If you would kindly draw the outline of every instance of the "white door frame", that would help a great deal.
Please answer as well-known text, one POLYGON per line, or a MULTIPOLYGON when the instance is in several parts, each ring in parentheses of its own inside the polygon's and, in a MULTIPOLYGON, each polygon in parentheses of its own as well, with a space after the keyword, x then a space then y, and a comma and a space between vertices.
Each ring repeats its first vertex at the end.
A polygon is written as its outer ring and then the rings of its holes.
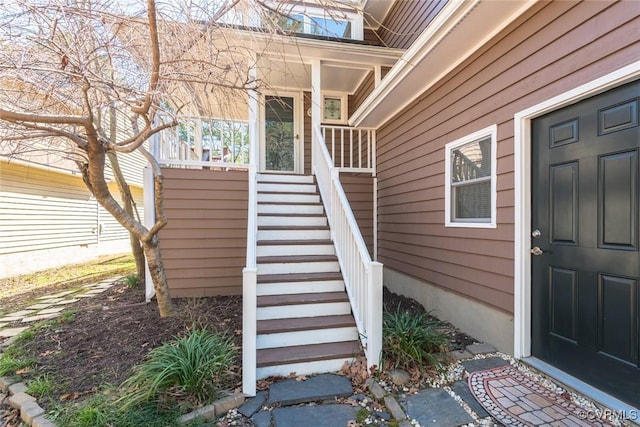
POLYGON ((515 224, 514 249, 514 357, 523 358, 531 356, 531 233, 531 121, 536 117, 634 80, 640 78, 640 60, 613 72, 514 114, 515 224))
POLYGON ((304 118, 302 114, 303 108, 303 93, 291 91, 279 91, 277 92, 266 92, 261 95, 259 127, 259 144, 260 148, 259 165, 259 169, 262 173, 266 171, 265 128, 265 100, 266 96, 283 97, 290 97, 294 99, 294 109, 293 113, 294 121, 294 171, 267 171, 270 173, 285 173, 304 174, 304 118), (299 135, 296 140, 295 135, 299 135))

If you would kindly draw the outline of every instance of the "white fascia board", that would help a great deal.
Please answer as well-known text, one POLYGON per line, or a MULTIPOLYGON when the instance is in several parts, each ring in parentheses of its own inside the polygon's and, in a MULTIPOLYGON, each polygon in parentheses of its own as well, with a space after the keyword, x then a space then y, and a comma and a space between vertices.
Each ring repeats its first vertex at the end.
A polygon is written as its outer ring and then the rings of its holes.
POLYGON ((492 38, 538 1, 536 0, 502 2, 487 0, 457 0, 449 1, 432 22, 392 68, 382 81, 350 118, 349 124, 355 126, 379 128, 488 42, 492 38))
POLYGON ((260 33, 252 31, 233 29, 230 37, 235 36, 249 43, 253 42, 264 43, 261 47, 266 49, 260 52, 261 56, 282 60, 283 56, 295 59, 299 62, 310 63, 315 59, 336 63, 392 66, 401 58, 406 50, 363 44, 313 39, 302 37, 260 33), (276 49, 268 49, 269 45, 276 49))

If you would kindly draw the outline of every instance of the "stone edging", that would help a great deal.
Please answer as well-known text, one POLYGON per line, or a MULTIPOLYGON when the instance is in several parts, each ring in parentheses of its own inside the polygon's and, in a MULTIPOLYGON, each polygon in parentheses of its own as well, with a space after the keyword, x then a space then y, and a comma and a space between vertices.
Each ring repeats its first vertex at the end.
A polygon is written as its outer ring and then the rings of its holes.
POLYGON ((14 382, 12 378, 8 377, 0 377, 0 390, 4 393, 8 392, 10 396, 8 402, 11 407, 19 410, 21 419, 27 426, 36 427, 55 427, 57 425, 44 417, 45 410, 36 403, 36 398, 26 393, 27 387, 23 382, 14 382))

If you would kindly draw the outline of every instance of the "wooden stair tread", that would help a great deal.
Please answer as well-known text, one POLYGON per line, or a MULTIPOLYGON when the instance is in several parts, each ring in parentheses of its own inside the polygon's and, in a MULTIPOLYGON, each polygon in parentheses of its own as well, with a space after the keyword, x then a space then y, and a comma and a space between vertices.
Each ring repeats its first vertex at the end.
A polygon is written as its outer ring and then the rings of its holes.
POLYGON ((257 194, 279 195, 306 195, 304 196, 313 195, 319 195, 319 193, 317 192, 305 192, 285 191, 263 191, 259 190, 257 194))
POLYGON ((300 331, 322 329, 326 329, 352 327, 356 326, 355 320, 351 314, 346 314, 342 315, 322 316, 295 318, 257 320, 257 334, 267 334, 300 331))
POLYGON ((315 179, 313 182, 301 181, 288 181, 266 180, 258 180, 257 183, 262 184, 267 184, 272 185, 270 184, 285 185, 316 185, 315 179))
POLYGON ((333 245, 333 241, 326 239, 317 239, 315 240, 261 240, 257 242, 257 246, 269 246, 274 245, 272 246, 293 245, 333 245))
POLYGON ((322 213, 315 214, 301 213, 259 213, 258 216, 262 216, 283 217, 306 217, 325 218, 326 216, 322 213))
POLYGON ((262 284, 267 283, 293 282, 316 281, 322 281, 343 280, 342 274, 339 272, 321 272, 317 273, 304 273, 282 274, 277 274, 257 275, 257 282, 262 284))
POLYGON ((322 205, 322 202, 276 202, 258 201, 259 206, 260 205, 298 205, 313 206, 317 206, 322 205))
POLYGON ((329 226, 294 226, 286 225, 284 226, 258 226, 258 230, 272 230, 276 231, 281 230, 281 231, 292 230, 329 230, 329 226))
POLYGON ((263 256, 255 258, 258 264, 283 263, 292 263, 315 262, 335 262, 339 259, 334 255, 293 255, 291 256, 263 256))
POLYGON ((312 304, 340 302, 349 302, 348 295, 344 292, 333 292, 311 293, 293 294, 273 295, 257 296, 257 307, 265 307, 312 304))
POLYGON ((346 358, 351 358, 361 354, 362 352, 358 341, 343 342, 319 344, 263 349, 257 350, 257 367, 261 367, 326 360, 346 358))

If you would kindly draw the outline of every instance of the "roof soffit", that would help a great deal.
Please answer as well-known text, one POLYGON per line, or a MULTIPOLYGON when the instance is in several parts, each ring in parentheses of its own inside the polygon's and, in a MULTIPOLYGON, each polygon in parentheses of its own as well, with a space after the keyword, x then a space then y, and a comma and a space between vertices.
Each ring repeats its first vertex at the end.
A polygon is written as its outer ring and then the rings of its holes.
POLYGON ((401 111, 423 93, 484 45, 493 37, 532 6, 537 0, 502 2, 487 0, 479 0, 469 1, 460 0, 448 2, 438 15, 390 71, 364 102, 354 113, 350 119, 350 125, 378 128, 401 111), (493 23, 490 27, 486 23, 493 23))

